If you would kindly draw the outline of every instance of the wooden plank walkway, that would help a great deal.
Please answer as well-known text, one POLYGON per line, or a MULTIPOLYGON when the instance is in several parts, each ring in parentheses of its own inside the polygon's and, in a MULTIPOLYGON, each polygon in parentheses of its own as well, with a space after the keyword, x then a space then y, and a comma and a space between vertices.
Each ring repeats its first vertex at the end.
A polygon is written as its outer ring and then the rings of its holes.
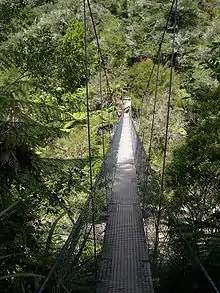
POLYGON ((109 214, 105 236, 104 245, 101 259, 99 263, 97 293, 153 293, 153 288, 149 260, 144 232, 140 206, 137 191, 136 173, 131 138, 131 122, 128 114, 124 114, 121 138, 119 146, 115 180, 109 210, 109 214))

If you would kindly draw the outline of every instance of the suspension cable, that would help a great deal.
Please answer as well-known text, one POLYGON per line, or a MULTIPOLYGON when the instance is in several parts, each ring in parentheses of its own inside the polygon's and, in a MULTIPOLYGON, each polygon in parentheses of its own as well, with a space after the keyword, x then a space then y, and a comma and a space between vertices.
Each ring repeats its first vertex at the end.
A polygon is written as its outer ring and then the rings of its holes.
POLYGON ((105 77, 106 79, 106 83, 110 96, 112 97, 111 89, 109 81, 106 67, 104 59, 102 53, 97 32, 95 23, 92 10, 91 7, 90 2, 91 1, 87 0, 89 11, 91 19, 94 32, 97 44, 99 56, 101 61, 101 64, 103 68, 105 77))
MULTIPOLYGON (((112 100, 112 93, 110 84, 106 67, 104 57, 103 57, 101 48, 94 18, 90 2, 91 1, 87 0, 89 11, 95 36, 96 41, 97 45, 98 52, 99 66, 99 70, 100 72, 102 67, 103 68, 105 79, 106 80, 107 92, 112 100)), ((105 152, 104 139, 103 116, 103 112, 104 106, 102 93, 101 76, 99 76, 99 81, 100 95, 102 110, 102 130, 103 128, 102 135, 103 154, 104 170, 105 168, 105 152)), ((106 199, 107 197, 107 180, 106 175, 105 173, 106 192, 106 199)), ((111 143, 111 133, 110 135, 111 130, 109 126, 109 143, 111 143)), ((108 110, 108 123, 110 127, 110 115, 108 110)), ((112 102, 113 112, 113 117, 112 117, 114 120, 114 111, 113 100, 112 102)))
POLYGON ((89 174, 90 186, 91 198, 92 220, 93 240, 94 255, 95 261, 95 278, 97 281, 97 249, 96 240, 95 219, 95 212, 94 199, 93 186, 93 182, 92 175, 93 177, 92 165, 92 161, 91 140, 91 134, 90 119, 90 115, 89 94, 89 75, 88 54, 87 33, 87 25, 86 4, 86 0, 83 1, 84 4, 83 6, 84 8, 84 42, 85 62, 85 69, 86 79, 85 84, 86 94, 86 98, 87 118, 87 123, 88 143, 89 164, 89 174))
MULTIPOLYGON (((173 0, 170 8, 168 17, 167 18, 164 30, 161 37, 160 43, 159 43, 157 52, 156 57, 157 55, 156 59, 158 63, 159 62, 159 58, 160 56, 161 50, 165 35, 166 34, 170 19, 172 11, 173 11, 173 7, 174 7, 175 0, 173 0)), ((149 88, 149 84, 151 80, 154 70, 155 66, 155 62, 153 66, 148 80, 147 85, 149 88)))
MULTIPOLYGON (((156 230, 155 234, 156 234, 155 244, 153 258, 153 263, 155 266, 157 257, 159 240, 159 227, 161 218, 162 208, 162 202, 165 198, 164 193, 164 180, 165 176, 166 158, 167 154, 168 136, 169 125, 170 113, 171 100, 172 90, 173 70, 174 64, 174 59, 175 45, 177 26, 177 18, 178 4, 178 0, 175 0, 174 17, 173 35, 172 48, 171 62, 170 69, 169 90, 168 95, 167 110, 166 123, 166 127, 164 147, 164 152, 162 169, 162 173, 160 191, 159 203, 158 210, 156 226, 156 230)), ((184 241, 188 247, 196 262, 199 266, 201 270, 213 289, 216 293, 219 293, 219 291, 214 283, 211 278, 206 269, 201 262, 199 258, 194 252, 190 244, 182 232, 180 228, 177 223, 177 219, 175 217, 172 213, 168 212, 169 215, 174 224, 178 229, 179 234, 184 241)))
POLYGON ((99 55, 100 53, 101 63, 103 68, 106 81, 106 85, 107 85, 108 92, 112 101, 112 109, 113 117, 112 116, 113 120, 115 115, 115 107, 113 103, 113 97, 110 84, 108 77, 107 70, 104 58, 102 54, 101 48, 98 36, 94 19, 93 14, 91 7, 90 1, 88 0, 87 1, 91 18, 94 32, 97 44, 99 55))
POLYGON ((172 45, 171 61, 170 68, 169 88, 168 93, 167 110, 166 121, 166 125, 164 147, 163 155, 162 174, 161 179, 160 192, 158 210, 156 222, 156 235, 154 251, 153 259, 154 259, 153 263, 155 264, 157 257, 157 253, 159 241, 159 227, 160 223, 162 206, 162 202, 164 195, 164 180, 166 161, 167 152, 168 136, 169 123, 170 113, 171 98, 172 86, 173 72, 174 60, 174 56, 175 44, 176 34, 177 14, 178 0, 173 0, 175 1, 174 16, 174 27, 172 45))
MULTIPOLYGON (((112 117, 114 120, 115 112, 114 114, 115 110, 113 103, 113 97, 109 80, 106 66, 104 58, 102 54, 102 52, 101 48, 97 31, 96 27, 92 10, 91 5, 89 0, 87 0, 89 11, 91 19, 94 32, 97 45, 99 57, 100 59, 100 63, 104 71, 105 79, 106 80, 107 92, 109 95, 112 101, 112 109, 113 117, 112 117)), ((110 128, 109 130, 109 139, 110 137, 110 128)), ((109 120, 109 126, 110 124, 110 119, 107 120, 109 120)), ((110 118, 110 116, 108 117, 110 118)))
POLYGON ((150 139, 149 145, 148 158, 150 162, 151 156, 151 151, 152 143, 154 128, 155 116, 156 112, 157 96, 158 89, 159 75, 159 71, 160 65, 158 60, 156 74, 156 82, 155 89, 154 100, 153 113, 151 126, 150 139))
POLYGON ((104 171, 105 188, 106 196, 106 204, 108 204, 108 191, 107 182, 106 171, 106 167, 105 146, 105 142, 104 125, 104 109, 103 104, 102 87, 102 72, 101 59, 100 52, 98 52, 99 71, 99 94, 101 105, 101 121, 102 130, 101 134, 102 142, 102 155, 104 171))
MULTIPOLYGON (((175 0, 173 0, 171 4, 170 11, 169 9, 169 14, 166 21, 165 27, 162 34, 161 39, 158 46, 158 49, 156 55, 156 59, 158 65, 159 62, 159 58, 161 53, 161 49, 164 41, 165 35, 166 34, 170 19, 172 11, 173 11, 173 7, 175 2, 175 0)), ((154 63, 151 70, 147 83, 146 90, 146 95, 144 96, 142 98, 139 108, 138 108, 140 112, 143 104, 144 98, 146 96, 146 114, 147 116, 149 102, 150 100, 150 82, 152 78, 156 64, 155 61, 154 63)), ((141 125, 141 121, 139 121, 139 125, 141 125)), ((157 98, 158 97, 154 98, 157 99, 157 98)), ((156 108, 155 109, 156 111, 156 108)))

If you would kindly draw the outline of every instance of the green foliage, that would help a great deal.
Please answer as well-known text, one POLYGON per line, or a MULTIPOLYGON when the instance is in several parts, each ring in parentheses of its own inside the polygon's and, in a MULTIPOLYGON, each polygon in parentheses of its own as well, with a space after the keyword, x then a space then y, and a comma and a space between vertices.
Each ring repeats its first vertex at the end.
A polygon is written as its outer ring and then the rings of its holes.
MULTIPOLYGON (((137 100, 138 97, 139 99, 146 95, 147 87, 147 77, 149 77, 151 73, 153 67, 153 63, 152 60, 148 59, 134 64, 131 68, 129 72, 130 74, 130 79, 131 79, 130 83, 133 88, 134 96, 137 100)), ((151 81, 150 87, 150 91, 154 90, 153 89, 153 81, 151 81)))
MULTIPOLYGON (((0 248, 1 263, 0 268, 0 292, 37 292, 40 282, 48 273, 59 251, 69 234, 74 221, 77 217, 88 194, 88 179, 87 140, 85 92, 81 87, 85 80, 84 73, 83 30, 82 22, 70 14, 60 14, 66 21, 66 27, 60 24, 60 18, 50 21, 53 13, 59 14, 60 6, 54 6, 54 10, 44 1, 27 2, 23 1, 4 2, 0 7, 4 17, 1 34, 0 57, 0 120, 1 125, 0 154, 0 223, 1 229, 0 248), (59 141, 57 152, 56 141, 59 141)), ((99 115, 92 120, 93 142, 93 154, 99 158, 101 151, 101 140, 97 133, 101 121, 99 115)))
MULTIPOLYGON (((84 56, 84 36, 81 9, 77 0, 45 0, 23 1, 12 0, 0 2, 1 21, 0 62, 0 224, 1 231, 0 244, 0 292, 36 292, 43 277, 47 275, 61 247, 70 233, 73 221, 77 218, 86 199, 89 186, 88 175, 88 154, 84 56)), ((176 42, 168 147, 166 178, 166 204, 177 217, 177 225, 168 216, 162 219, 168 233, 167 240, 161 243, 159 276, 161 283, 161 292, 192 292, 210 292, 210 287, 205 281, 184 241, 179 237, 178 228, 182 231, 218 286, 218 281, 220 259, 219 222, 219 101, 220 62, 219 57, 219 8, 213 0, 202 1, 182 0, 178 8, 178 28, 176 42)), ((148 152, 155 85, 155 78, 150 82, 149 104, 146 112, 146 91, 147 81, 156 58, 157 48, 170 8, 170 1, 128 1, 102 0, 91 3, 104 60, 109 74, 113 96, 109 96, 103 72, 103 96, 105 108, 102 114, 100 97, 98 90, 98 68, 96 44, 90 18, 88 24, 90 80, 91 133, 94 177, 99 171, 102 154, 102 141, 100 133, 107 131, 117 119, 112 114, 114 103, 117 107, 118 112, 124 96, 132 96, 132 109, 134 116, 143 115, 139 131, 144 137, 144 146, 148 152), (140 114, 138 110, 143 97, 144 101, 140 114)), ((172 13, 164 43, 161 49, 159 83, 151 159, 152 167, 147 184, 148 196, 143 197, 144 217, 156 216, 159 190, 158 180, 160 176, 165 132, 164 123, 166 115, 173 23, 172 13)), ((91 278, 81 276, 93 272, 92 245, 89 241, 80 259, 89 265, 77 267, 72 288, 78 292, 89 291, 93 285, 91 278)), ((103 205, 105 193, 101 187, 98 196, 102 199, 97 205, 97 213, 106 209, 103 205)), ((110 138, 105 138, 106 151, 110 138)))
MULTIPOLYGON (((210 292, 211 288, 209 283, 205 279, 193 257, 193 253, 198 256, 218 288, 220 286, 217 275, 219 271, 219 212, 218 208, 219 204, 219 190, 218 186, 219 174, 219 135, 218 131, 219 127, 219 95, 218 66, 215 67, 215 60, 219 60, 216 54, 216 37, 218 18, 214 17, 214 5, 210 2, 203 5, 198 5, 196 22, 191 26, 189 34, 187 26, 181 28, 180 33, 185 30, 188 35, 186 44, 183 37, 182 49, 179 54, 180 61, 177 66, 183 83, 189 94, 189 103, 185 104, 186 122, 187 121, 185 142, 181 145, 177 146, 173 156, 172 161, 167 170, 167 188, 169 192, 168 203, 170 209, 176 216, 180 222, 182 233, 192 246, 193 252, 190 253, 181 237, 172 233, 175 227, 171 222, 170 245, 173 254, 164 269, 169 271, 167 280, 165 280, 161 274, 161 279, 167 291, 172 292, 168 284, 175 274, 179 274, 184 275, 184 283, 187 287, 187 292, 210 292), (201 37, 195 41, 192 37, 199 33, 201 37), (201 29, 206 30, 206 34, 201 33, 201 29), (190 270, 190 275, 186 274, 187 270, 190 270), (184 259, 180 262, 180 255, 184 259), (193 281, 194 287, 190 287, 193 281), (212 255, 216 256, 215 260, 212 255), (181 58, 185 53, 185 57, 181 58)), ((180 288, 178 285, 179 292, 186 292, 180 288)))
POLYGON ((72 92, 73 92, 85 81, 84 62, 84 48, 83 43, 84 36, 83 27, 83 23, 75 18, 72 18, 69 23, 68 28, 62 40, 61 49, 61 69, 59 73, 60 78, 62 78, 62 84, 64 88, 72 92))
POLYGON ((105 58, 109 67, 109 71, 113 73, 114 75, 114 67, 118 67, 118 63, 119 61, 121 66, 126 63, 127 56, 129 55, 129 48, 127 44, 125 34, 126 36, 126 32, 124 27, 117 18, 111 16, 110 19, 106 17, 106 21, 102 25, 102 31, 100 35, 101 40, 103 40, 102 50, 105 58))

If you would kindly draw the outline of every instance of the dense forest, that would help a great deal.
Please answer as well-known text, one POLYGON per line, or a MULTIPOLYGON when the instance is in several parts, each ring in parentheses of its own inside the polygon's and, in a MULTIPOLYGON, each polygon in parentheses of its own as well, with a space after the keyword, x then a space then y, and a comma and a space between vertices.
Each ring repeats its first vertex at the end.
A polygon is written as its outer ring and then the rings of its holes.
MULTIPOLYGON (((61 248, 65 242, 87 197, 89 189, 89 164, 88 155, 84 49, 83 3, 77 0, 1 0, 0 8, 0 171, 0 291, 5 293, 18 292, 37 292, 42 279, 47 276, 61 248)), ((198 265, 197 257, 220 291, 220 168, 220 3, 216 0, 181 0, 178 5, 170 120, 167 160, 165 176, 165 198, 163 202, 157 267, 153 269, 156 292, 172 293, 176 292, 189 293, 214 292, 207 277, 198 265), (177 222, 172 222, 171 213, 176 216, 177 222)), ((148 155, 155 86, 155 77, 149 84, 149 106, 147 112, 142 101, 146 94, 148 77, 155 63, 159 65, 159 80, 157 96, 157 105, 150 160, 152 174, 144 192, 143 201, 145 219, 148 224, 149 252, 153 252, 155 224, 158 201, 158 186, 161 174, 170 67, 174 12, 170 14, 167 32, 158 58, 158 45, 166 23, 172 0, 139 0, 135 1, 121 0, 93 0, 91 4, 102 53, 111 88, 110 94, 103 74, 103 109, 99 93, 99 66, 97 45, 88 10, 88 50, 92 161, 94 179, 101 165, 103 152, 101 133, 105 132, 106 152, 120 113, 120 106, 124 96, 132 97, 132 115, 137 121, 142 114, 140 126, 138 130, 148 155)), ((74 292, 93 292, 92 280, 76 275, 79 282, 74 292)), ((89 259, 93 252, 89 245, 83 259, 89 259)), ((92 274, 91 263, 87 262, 87 274, 92 274)))

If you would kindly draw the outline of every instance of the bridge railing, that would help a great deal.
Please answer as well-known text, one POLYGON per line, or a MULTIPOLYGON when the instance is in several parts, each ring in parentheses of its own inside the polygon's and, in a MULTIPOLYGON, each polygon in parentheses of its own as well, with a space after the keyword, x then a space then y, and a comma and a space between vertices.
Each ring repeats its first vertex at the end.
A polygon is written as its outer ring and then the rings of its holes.
POLYGON ((135 121, 131 118, 130 117, 131 129, 131 134, 133 153, 135 161, 136 170, 138 182, 138 187, 143 191, 142 195, 146 193, 146 186, 148 179, 148 175, 150 168, 150 167, 145 150, 142 142, 136 130, 135 121))
POLYGON ((103 224, 107 210, 115 173, 115 169, 117 160, 117 156, 122 129, 123 117, 122 116, 116 128, 110 144, 109 150, 103 162, 94 184, 93 189, 89 194, 87 199, 75 223, 69 236, 61 250, 54 264, 44 282, 40 287, 38 293, 47 292, 51 293, 72 292, 80 292, 83 285, 80 280, 87 278, 88 270, 88 266, 91 265, 90 275, 90 279, 93 279, 93 275, 95 275, 95 256, 93 252, 94 239, 93 234, 93 222, 95 225, 95 234, 97 254, 101 250, 103 237, 99 237, 103 232, 103 224))
POLYGON ((157 214, 158 197, 160 190, 157 177, 155 171, 151 168, 150 163, 146 154, 144 146, 139 135, 136 130, 135 123, 131 118, 131 130, 133 150, 134 157, 137 176, 138 190, 142 212, 143 217, 145 224, 147 228, 147 236, 146 234, 148 245, 148 250, 151 262, 152 260, 155 242, 155 226, 157 214))

